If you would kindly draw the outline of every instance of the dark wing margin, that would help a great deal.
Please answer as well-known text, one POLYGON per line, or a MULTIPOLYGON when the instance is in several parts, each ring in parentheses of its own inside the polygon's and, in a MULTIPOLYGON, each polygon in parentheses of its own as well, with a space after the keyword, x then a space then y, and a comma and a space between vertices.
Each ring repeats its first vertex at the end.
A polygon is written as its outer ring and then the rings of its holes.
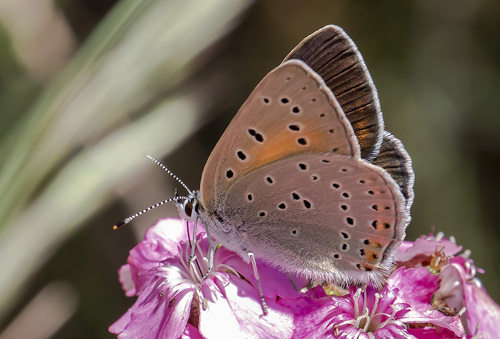
POLYGON ((414 180, 414 174, 412 166, 412 161, 400 140, 391 135, 388 131, 384 132, 383 141, 378 156, 371 162, 375 165, 382 167, 389 173, 399 186, 403 195, 406 200, 406 209, 408 212, 413 202, 414 196, 413 188, 414 180))
POLYGON ((302 60, 317 73, 321 76, 336 98, 351 123, 360 145, 362 158, 369 161, 376 157, 382 142, 384 125, 377 92, 367 68, 362 57, 354 43, 341 28, 333 25, 328 25, 307 37, 292 50, 285 60, 296 59, 302 60))

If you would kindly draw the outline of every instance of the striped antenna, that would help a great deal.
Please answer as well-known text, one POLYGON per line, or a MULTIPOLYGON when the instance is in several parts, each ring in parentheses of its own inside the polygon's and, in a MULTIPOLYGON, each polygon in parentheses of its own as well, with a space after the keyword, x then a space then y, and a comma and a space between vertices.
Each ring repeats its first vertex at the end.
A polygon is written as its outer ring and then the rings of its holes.
POLYGON ((165 166, 160 162, 151 156, 149 155, 147 155, 148 160, 149 159, 159 166, 166 172, 171 176, 185 188, 190 195, 193 195, 192 191, 187 187, 181 179, 180 179, 174 174, 165 166))
POLYGON ((115 230, 127 224, 134 219, 139 216, 151 210, 164 204, 169 202, 174 201, 181 199, 188 199, 188 197, 176 196, 176 197, 165 200, 149 207, 131 216, 126 218, 119 222, 114 225, 113 228, 115 230))

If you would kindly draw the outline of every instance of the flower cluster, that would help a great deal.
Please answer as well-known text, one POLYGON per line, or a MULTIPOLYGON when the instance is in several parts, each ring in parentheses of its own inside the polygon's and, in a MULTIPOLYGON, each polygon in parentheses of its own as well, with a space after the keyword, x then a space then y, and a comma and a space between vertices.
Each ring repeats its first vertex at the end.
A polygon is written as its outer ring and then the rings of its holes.
POLYGON ((344 338, 348 339, 399 338, 491 338, 500 322, 500 308, 488 295, 475 275, 477 271, 467 252, 461 255, 462 248, 440 234, 421 237, 414 242, 403 242, 396 256, 398 268, 392 273, 381 291, 370 285, 362 287, 352 286, 347 290, 335 289, 336 293, 326 293, 333 289, 319 286, 298 291, 288 276, 261 262, 257 262, 264 295, 269 311, 267 315, 262 315, 262 307, 252 267, 238 255, 222 247, 216 250, 212 272, 203 280, 208 268, 209 243, 204 232, 197 233, 196 259, 190 261, 190 245, 186 223, 177 219, 165 219, 150 228, 144 240, 131 251, 127 263, 119 271, 120 280, 127 296, 137 296, 136 302, 109 330, 120 338, 218 338, 227 333, 233 338, 344 338))

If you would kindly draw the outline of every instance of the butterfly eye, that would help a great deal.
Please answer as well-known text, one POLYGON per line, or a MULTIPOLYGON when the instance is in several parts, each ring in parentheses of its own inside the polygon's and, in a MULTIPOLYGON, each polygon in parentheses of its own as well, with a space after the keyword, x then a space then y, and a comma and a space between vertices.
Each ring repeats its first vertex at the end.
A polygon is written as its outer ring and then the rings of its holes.
POLYGON ((191 217, 193 212, 193 202, 189 201, 187 201, 184 206, 184 213, 185 213, 187 217, 191 217))

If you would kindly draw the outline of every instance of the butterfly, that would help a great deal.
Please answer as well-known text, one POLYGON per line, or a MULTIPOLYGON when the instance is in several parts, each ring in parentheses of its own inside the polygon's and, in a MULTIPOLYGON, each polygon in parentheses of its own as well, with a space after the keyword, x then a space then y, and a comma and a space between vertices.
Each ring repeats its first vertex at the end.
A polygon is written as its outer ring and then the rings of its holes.
POLYGON ((393 258, 410 221, 410 209, 413 199, 413 174, 410 157, 399 140, 385 130, 377 92, 361 55, 352 41, 340 27, 329 25, 306 37, 285 59, 281 64, 266 75, 250 95, 231 122, 211 153, 203 170, 199 191, 189 191, 189 196, 173 198, 182 217, 203 225, 211 242, 209 266, 212 267, 215 244, 212 239, 251 262, 257 274, 256 257, 288 273, 320 281, 331 281, 341 283, 373 283, 380 285, 393 267, 393 258))

